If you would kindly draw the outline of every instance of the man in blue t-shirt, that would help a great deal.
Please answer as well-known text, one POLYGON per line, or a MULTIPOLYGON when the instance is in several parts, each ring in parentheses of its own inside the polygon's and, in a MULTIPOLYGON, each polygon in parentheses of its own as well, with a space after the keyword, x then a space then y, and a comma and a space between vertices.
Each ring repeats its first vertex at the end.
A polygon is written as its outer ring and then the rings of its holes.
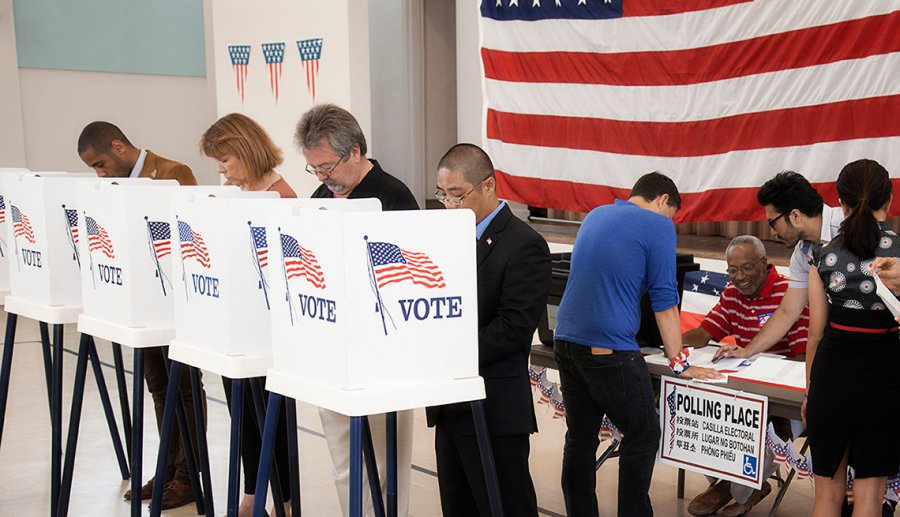
POLYGON ((690 365, 682 348, 676 272, 676 236, 672 219, 682 203, 674 182, 663 174, 652 172, 643 176, 634 184, 628 201, 616 200, 613 204, 597 207, 588 214, 579 231, 573 250, 570 274, 557 316, 555 358, 558 363, 566 415, 567 430, 563 461, 562 486, 568 515, 598 516, 596 493, 595 456, 599 443, 598 432, 605 414, 623 433, 619 459, 618 514, 631 517, 648 516, 653 514, 648 492, 659 442, 660 434, 649 373, 635 338, 640 326, 640 300, 647 292, 674 374, 690 378, 716 378, 722 376, 713 370, 690 365))

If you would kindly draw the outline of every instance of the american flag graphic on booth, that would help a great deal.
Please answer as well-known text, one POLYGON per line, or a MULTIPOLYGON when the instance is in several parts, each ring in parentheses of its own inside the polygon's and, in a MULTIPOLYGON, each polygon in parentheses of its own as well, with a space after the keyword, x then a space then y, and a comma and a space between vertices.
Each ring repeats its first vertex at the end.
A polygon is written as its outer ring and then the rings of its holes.
POLYGON ((281 42, 277 43, 266 43, 262 44, 263 55, 267 66, 270 88, 277 104, 278 103, 280 86, 279 85, 282 74, 283 61, 285 50, 285 43, 281 42))
POLYGON ((301 59, 301 62, 304 67, 306 76, 307 88, 312 97, 313 102, 315 102, 316 94, 316 82, 319 70, 319 62, 321 57, 323 42, 323 38, 312 38, 314 39, 298 40, 297 44, 301 59))
POLYGON ((169 222, 157 221, 148 221, 149 230, 152 243, 157 259, 161 259, 166 256, 171 254, 172 249, 171 244, 171 230, 169 222))
POLYGON ((115 258, 114 248, 107 230, 92 217, 86 216, 85 219, 87 239, 88 238, 89 251, 92 252, 99 249, 103 254, 109 258, 115 258))
POLYGON ((201 234, 193 230, 189 224, 183 221, 178 221, 179 238, 181 245, 182 261, 189 258, 195 259, 203 268, 211 268, 211 259, 201 234))
POLYGON ((65 216, 66 216, 67 226, 74 242, 77 245, 79 241, 78 217, 77 210, 64 208, 65 216))
POLYGON ((324 289, 326 286, 323 271, 314 253, 311 251, 301 246, 295 238, 286 234, 281 234, 281 241, 283 253, 285 271, 288 279, 299 277, 304 277, 310 284, 319 289, 324 289))
POLYGON ((260 268, 265 268, 268 264, 268 250, 266 228, 264 227, 251 227, 251 231, 253 239, 254 248, 256 252, 257 258, 260 268))
MULTIPOLYGON (((837 199, 834 182, 842 165, 865 156, 883 164, 900 187, 900 117, 885 114, 900 113, 900 46, 896 34, 900 33, 900 9, 896 1, 836 2, 757 0, 483 0, 480 8, 481 50, 485 104, 485 147, 496 168, 499 196, 529 205, 586 212, 615 198, 626 199, 634 181, 649 171, 660 170, 673 179, 684 201, 676 222, 761 220, 763 213, 754 197, 759 186, 785 168, 803 173, 833 207, 837 199)), ((900 214, 900 205, 894 205, 890 215, 900 214)))
POLYGON ((14 233, 14 237, 23 237, 28 242, 35 245, 35 236, 29 218, 14 205, 10 205, 11 207, 13 225, 14 233))
POLYGON ((229 45, 228 50, 236 81, 237 89, 240 95, 242 103, 244 101, 250 54, 251 45, 229 45))
POLYGON ((368 242, 368 249, 371 259, 376 281, 379 288, 389 284, 408 280, 428 288, 442 288, 446 285, 440 268, 424 253, 405 250, 395 244, 384 242, 368 242))
POLYGON ((5 223, 6 221, 6 206, 4 196, 0 195, 0 224, 5 223))

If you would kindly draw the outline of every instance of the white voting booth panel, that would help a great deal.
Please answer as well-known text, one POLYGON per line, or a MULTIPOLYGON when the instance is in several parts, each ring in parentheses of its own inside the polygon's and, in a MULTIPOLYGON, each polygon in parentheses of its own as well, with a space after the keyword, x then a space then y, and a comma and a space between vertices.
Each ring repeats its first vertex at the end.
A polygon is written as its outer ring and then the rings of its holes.
POLYGON ((352 416, 483 398, 483 383, 478 374, 476 266, 473 212, 465 210, 353 213, 308 210, 289 218, 273 216, 269 231, 281 233, 282 246, 272 250, 273 265, 282 270, 282 278, 272 283, 281 291, 272 310, 273 338, 275 367, 269 372, 268 389, 352 416))
MULTIPOLYGON (((114 180, 98 178, 92 173, 47 174, 37 173, 16 175, 5 179, 4 187, 10 222, 8 228, 9 242, 13 251, 9 268, 12 297, 49 306, 81 306, 81 289, 79 269, 79 256, 76 244, 79 228, 71 226, 77 212, 77 185, 81 183, 94 183, 114 180)), ((142 182, 151 180, 114 179, 117 181, 142 182)))
MULTIPOLYGON (((0 294, 4 295, 9 293, 10 289, 9 270, 9 254, 12 250, 8 247, 10 243, 7 239, 7 221, 9 217, 9 213, 7 209, 5 192, 2 186, 4 181, 0 178, 0 294)), ((19 168, 0 168, 0 177, 5 177, 8 175, 28 173, 29 169, 19 168)))
POLYGON ((265 230, 269 207, 283 207, 287 212, 305 206, 321 207, 345 205, 378 210, 381 204, 376 201, 348 201, 293 199, 279 199, 275 193, 243 193, 234 197, 195 197, 176 204, 173 228, 178 227, 179 244, 173 258, 176 287, 175 304, 176 336, 170 346, 170 356, 179 361, 233 378, 243 378, 263 375, 272 364, 271 329, 269 311, 277 293, 272 287, 270 250, 278 240, 265 230))
MULTIPOLYGON (((83 301, 83 315, 79 323, 94 327, 106 325, 107 329, 94 329, 93 334, 111 339, 115 336, 146 335, 155 328, 158 342, 151 345, 166 344, 174 335, 174 293, 172 261, 172 248, 178 233, 171 228, 172 201, 179 195, 213 195, 240 191, 235 187, 208 187, 181 186, 174 180, 156 180, 138 184, 110 183, 80 184, 77 192, 80 216, 79 227, 96 229, 100 235, 80 238, 81 278, 83 301)), ((135 346, 135 339, 122 338, 122 342, 135 346)))

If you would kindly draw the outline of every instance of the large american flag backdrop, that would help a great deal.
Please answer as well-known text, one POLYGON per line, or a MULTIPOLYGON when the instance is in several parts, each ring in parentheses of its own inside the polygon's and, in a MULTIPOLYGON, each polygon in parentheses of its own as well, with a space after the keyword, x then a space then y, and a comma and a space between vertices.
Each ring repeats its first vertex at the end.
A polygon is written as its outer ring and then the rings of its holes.
MULTIPOLYGON (((900 1, 738 0, 483 0, 481 6, 481 52, 484 76, 486 149, 494 160, 500 196, 534 206, 583 211, 627 196, 636 178, 656 169, 670 176, 682 191, 684 204, 675 221, 759 220, 764 216, 754 197, 759 186, 781 170, 795 170, 807 176, 831 204, 837 201, 833 183, 842 165, 860 158, 876 159, 895 177, 900 177, 900 16, 900 1)), ((900 204, 894 204, 891 214, 900 214, 900 204)))

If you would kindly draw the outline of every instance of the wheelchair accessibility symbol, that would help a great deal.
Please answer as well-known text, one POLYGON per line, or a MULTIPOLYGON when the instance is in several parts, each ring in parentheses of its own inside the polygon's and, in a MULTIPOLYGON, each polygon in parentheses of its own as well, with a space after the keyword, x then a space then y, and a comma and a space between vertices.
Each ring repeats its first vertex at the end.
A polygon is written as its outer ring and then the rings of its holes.
POLYGON ((748 477, 755 479, 757 474, 757 457, 745 454, 743 462, 743 474, 748 477))

